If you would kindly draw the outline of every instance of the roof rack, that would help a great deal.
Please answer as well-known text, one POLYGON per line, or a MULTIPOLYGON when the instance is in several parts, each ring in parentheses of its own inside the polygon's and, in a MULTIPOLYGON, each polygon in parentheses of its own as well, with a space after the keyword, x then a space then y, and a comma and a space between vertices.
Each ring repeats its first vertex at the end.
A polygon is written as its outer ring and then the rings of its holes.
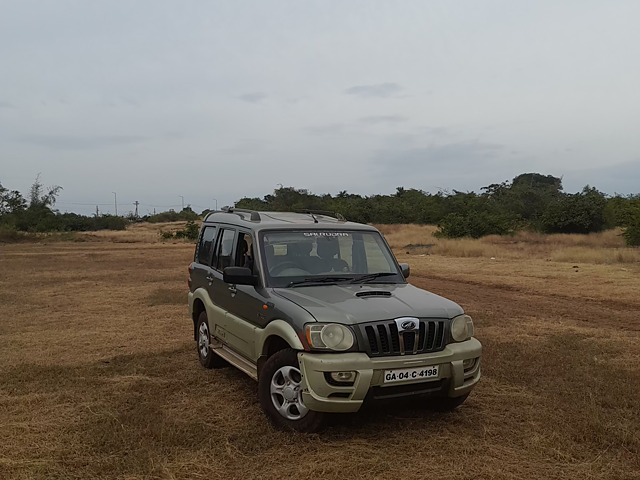
MULTIPOLYGON (((208 213, 204 220, 205 222, 212 215, 216 213, 224 213, 235 214, 244 220, 248 220, 255 222, 262 222, 262 217, 258 211, 247 209, 237 208, 230 206, 225 206, 218 210, 208 213), (247 219, 247 213, 250 218, 247 219)), ((314 215, 319 215, 326 216, 337 219, 339 221, 345 222, 346 218, 342 215, 340 213, 322 210, 302 209, 297 209, 292 212, 311 215, 315 223, 319 223, 318 222, 314 215)), ((268 212, 271 213, 287 213, 285 212, 268 212)))
POLYGON ((305 213, 311 215, 319 215, 328 216, 336 219, 340 221, 346 221, 346 218, 341 214, 337 212, 326 211, 324 210, 302 209, 296 209, 295 212, 298 213, 305 213))
POLYGON ((260 214, 256 211, 246 209, 242 209, 228 206, 223 206, 220 210, 216 210, 209 212, 206 216, 203 221, 207 221, 210 216, 216 213, 234 213, 244 220, 246 219, 244 214, 250 214, 249 220, 255 222, 260 222, 261 220, 260 214))
POLYGON ((220 210, 225 213, 234 213, 238 215, 243 219, 245 219, 245 213, 250 214, 250 221, 258 222, 262 221, 260 215, 257 211, 246 209, 232 207, 228 206, 225 206, 220 210))

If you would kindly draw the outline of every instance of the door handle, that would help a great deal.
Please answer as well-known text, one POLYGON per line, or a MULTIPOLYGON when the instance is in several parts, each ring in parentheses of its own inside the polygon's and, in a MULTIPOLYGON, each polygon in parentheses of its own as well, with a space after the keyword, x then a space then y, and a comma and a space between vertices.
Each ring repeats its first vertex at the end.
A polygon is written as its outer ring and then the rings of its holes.
POLYGON ((232 285, 228 287, 228 290, 233 294, 237 293, 237 289, 235 285, 232 285))

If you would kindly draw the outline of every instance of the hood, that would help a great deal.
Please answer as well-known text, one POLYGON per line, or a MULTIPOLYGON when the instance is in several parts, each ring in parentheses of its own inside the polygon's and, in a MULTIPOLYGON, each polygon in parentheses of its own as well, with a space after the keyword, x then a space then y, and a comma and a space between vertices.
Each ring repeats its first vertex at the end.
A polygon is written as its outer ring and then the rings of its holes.
POLYGON ((463 313, 463 309, 454 302, 409 284, 387 285, 329 285, 288 288, 275 288, 274 293, 291 301, 308 311, 320 322, 332 322, 346 324, 355 324, 396 318, 405 316, 427 318, 452 318, 463 313))

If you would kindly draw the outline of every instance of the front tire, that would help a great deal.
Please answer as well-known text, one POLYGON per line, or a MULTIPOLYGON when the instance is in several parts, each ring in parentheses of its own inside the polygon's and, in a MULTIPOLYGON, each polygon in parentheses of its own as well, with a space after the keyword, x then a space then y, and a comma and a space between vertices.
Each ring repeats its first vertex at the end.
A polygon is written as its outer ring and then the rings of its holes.
POLYGON ((227 362, 216 354, 214 352, 210 347, 210 332, 207 315, 205 311, 204 311, 199 314, 197 325, 197 350, 200 363, 206 368, 219 368, 227 366, 227 362))
POLYGON ((302 375, 299 369, 299 364, 297 356, 297 351, 289 348, 277 352, 268 359, 261 370, 259 378, 258 393, 260 404, 266 415, 275 426, 283 430, 293 430, 308 433, 316 432, 322 428, 325 418, 325 413, 309 410, 304 404, 302 398, 302 375))

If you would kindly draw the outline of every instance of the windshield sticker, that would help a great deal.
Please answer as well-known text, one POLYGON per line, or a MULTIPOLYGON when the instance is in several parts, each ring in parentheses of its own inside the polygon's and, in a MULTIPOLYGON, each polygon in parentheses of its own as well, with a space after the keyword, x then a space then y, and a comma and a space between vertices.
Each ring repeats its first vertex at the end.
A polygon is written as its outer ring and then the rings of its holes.
POLYGON ((304 232, 303 235, 309 237, 350 237, 351 235, 350 233, 342 232, 304 232))

